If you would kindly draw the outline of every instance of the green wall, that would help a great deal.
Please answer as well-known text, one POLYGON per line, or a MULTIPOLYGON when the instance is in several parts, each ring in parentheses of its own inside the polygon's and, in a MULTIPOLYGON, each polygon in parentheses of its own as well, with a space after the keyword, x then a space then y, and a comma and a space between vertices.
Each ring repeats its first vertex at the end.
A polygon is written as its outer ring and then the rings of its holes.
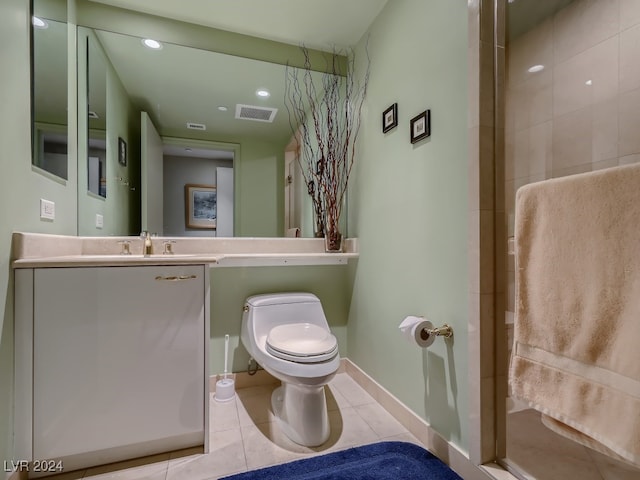
POLYGON ((274 237, 283 236, 284 222, 284 145, 248 139, 240 139, 240 158, 234 162, 234 173, 237 177, 236 188, 240 189, 240 195, 236 192, 235 197, 236 221, 235 230, 236 236, 251 237, 274 237))
MULTIPOLYGON (((0 200, 3 206, 0 210, 0 373, 0 461, 11 458, 13 377, 13 276, 10 268, 11 234, 14 230, 63 234, 76 234, 76 191, 75 187, 77 172, 74 162, 69 163, 69 181, 62 182, 31 166, 30 72, 29 63, 29 19, 28 2, 21 0, 1 0, 0 7, 0 108, 0 170, 0 200), (39 198, 51 199, 56 205, 56 218, 53 222, 39 220, 39 198)), ((75 148, 71 146, 69 156, 75 155, 75 148)))
MULTIPOLYGON (((464 450, 468 449, 467 299, 468 295, 467 246, 467 150, 467 2, 462 0, 391 0, 370 29, 368 48, 371 61, 371 74, 354 176, 349 198, 349 234, 360 238, 360 252, 348 325, 348 357, 428 422, 442 435, 464 450), (456 332, 452 343, 439 338, 427 351, 408 344, 398 331, 398 324, 408 315, 424 315, 437 326, 448 323, 456 332), (431 137, 416 144, 410 144, 409 120, 426 109, 431 109, 431 137), (396 101, 398 105, 398 127, 386 134, 381 132, 382 112, 396 101)), ((366 35, 356 52, 361 76, 366 35)))
POLYGON ((224 334, 230 334, 230 370, 235 372, 247 370, 248 354, 240 342, 240 336, 242 309, 245 299, 252 295, 268 293, 304 291, 314 293, 321 300, 326 317, 332 331, 338 340, 339 350, 344 358, 347 354, 347 315, 351 298, 351 291, 356 262, 351 262, 347 265, 340 265, 269 267, 234 267, 212 268, 211 273, 210 375, 223 372, 224 362, 224 334))
MULTIPOLYGON (((225 332, 233 335, 233 370, 245 370, 246 354, 238 345, 242 301, 248 294, 287 290, 309 290, 320 295, 342 352, 421 416, 428 420, 438 432, 464 450, 468 450, 467 297, 467 2, 460 0, 391 0, 370 30, 371 79, 360 138, 360 146, 349 199, 349 235, 360 237, 360 260, 347 267, 221 268, 212 272, 212 315, 217 321, 211 332, 211 373, 220 372, 223 360, 221 347, 225 332), (425 315, 437 325, 449 323, 456 333, 453 342, 438 341, 428 351, 408 346, 396 327, 406 315, 425 315), (414 145, 409 143, 409 119, 426 108, 432 109, 432 138, 414 145), (381 133, 381 112, 396 101, 399 106, 399 127, 385 135, 381 133)), ((0 176, 0 197, 5 207, 0 211, 0 319, 0 431, 0 460, 11 459, 13 358, 13 284, 10 266, 11 231, 17 230, 75 235, 76 231, 76 165, 70 161, 68 183, 60 183, 30 167, 29 14, 25 0, 1 0, 0 5, 0 117, 0 163, 4 175, 0 176), (50 223, 39 220, 39 198, 56 201, 56 220, 50 223)), ((259 169, 250 181, 257 185, 267 176, 276 175, 282 183, 282 149, 278 146, 241 144, 242 169, 259 169)), ((240 216, 241 234, 253 235, 262 215, 260 194, 241 205, 243 213, 255 210, 256 219, 240 216)), ((363 59, 363 44, 359 45, 358 58, 363 59)), ((71 143, 70 156, 77 155, 71 143)))

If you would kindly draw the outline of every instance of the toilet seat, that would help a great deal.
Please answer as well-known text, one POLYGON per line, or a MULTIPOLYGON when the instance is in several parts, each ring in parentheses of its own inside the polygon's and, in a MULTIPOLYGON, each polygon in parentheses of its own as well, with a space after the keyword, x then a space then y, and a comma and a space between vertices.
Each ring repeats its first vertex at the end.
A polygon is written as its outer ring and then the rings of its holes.
POLYGON ((326 361, 334 357, 337 353, 338 347, 336 338, 327 330, 309 323, 282 324, 271 329, 266 340, 266 350, 272 355, 279 358, 300 363, 314 363, 326 361))

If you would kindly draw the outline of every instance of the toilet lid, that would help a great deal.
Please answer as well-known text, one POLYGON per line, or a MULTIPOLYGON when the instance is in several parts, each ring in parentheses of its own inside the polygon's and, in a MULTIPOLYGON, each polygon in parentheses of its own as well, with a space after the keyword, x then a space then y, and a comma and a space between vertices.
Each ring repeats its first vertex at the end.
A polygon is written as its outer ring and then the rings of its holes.
POLYGON ((327 330, 312 324, 306 323, 299 323, 297 324, 287 324, 274 327, 269 333, 267 337, 266 344, 268 351, 275 356, 289 360, 306 363, 323 361, 332 357, 337 351, 337 339, 327 330))

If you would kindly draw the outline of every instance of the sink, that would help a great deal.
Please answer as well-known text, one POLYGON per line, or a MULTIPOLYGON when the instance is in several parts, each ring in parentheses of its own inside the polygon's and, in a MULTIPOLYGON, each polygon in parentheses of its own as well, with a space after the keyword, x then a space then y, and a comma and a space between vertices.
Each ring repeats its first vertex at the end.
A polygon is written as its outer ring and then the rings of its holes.
POLYGON ((138 260, 142 259, 159 260, 165 260, 169 261, 174 260, 178 260, 197 257, 205 257, 210 256, 210 254, 194 253, 186 253, 182 254, 178 253, 171 254, 157 254, 143 255, 139 254, 123 255, 118 255, 118 257, 124 259, 129 258, 138 260))
POLYGON ((133 254, 126 255, 122 254, 84 254, 76 256, 79 260, 96 261, 106 261, 110 260, 114 261, 131 260, 151 259, 154 260, 178 260, 188 258, 207 256, 211 256, 208 254, 194 254, 196 253, 180 254, 175 253, 173 254, 153 254, 149 255, 133 254))

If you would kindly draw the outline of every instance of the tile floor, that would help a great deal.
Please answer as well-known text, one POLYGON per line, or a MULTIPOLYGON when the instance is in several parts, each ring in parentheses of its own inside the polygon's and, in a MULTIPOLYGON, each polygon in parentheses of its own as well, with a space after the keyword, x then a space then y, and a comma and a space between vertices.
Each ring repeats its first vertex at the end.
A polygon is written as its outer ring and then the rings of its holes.
POLYGON ((211 393, 210 428, 210 454, 203 455, 202 449, 192 449, 63 474, 51 478, 57 480, 89 479, 94 480, 203 480, 214 479, 240 472, 383 440, 393 440, 408 441, 420 445, 419 441, 412 435, 346 373, 338 373, 328 386, 327 399, 331 429, 330 439, 320 447, 311 448, 299 446, 286 438, 280 431, 270 410, 270 397, 277 384, 238 389, 235 399, 225 403, 216 402, 211 393))
POLYGON ((640 471, 626 464, 619 462, 565 438, 550 430, 542 424, 539 413, 531 408, 508 414, 507 421, 507 456, 510 464, 515 464, 525 479, 554 480, 578 479, 583 480, 640 480, 640 471))

